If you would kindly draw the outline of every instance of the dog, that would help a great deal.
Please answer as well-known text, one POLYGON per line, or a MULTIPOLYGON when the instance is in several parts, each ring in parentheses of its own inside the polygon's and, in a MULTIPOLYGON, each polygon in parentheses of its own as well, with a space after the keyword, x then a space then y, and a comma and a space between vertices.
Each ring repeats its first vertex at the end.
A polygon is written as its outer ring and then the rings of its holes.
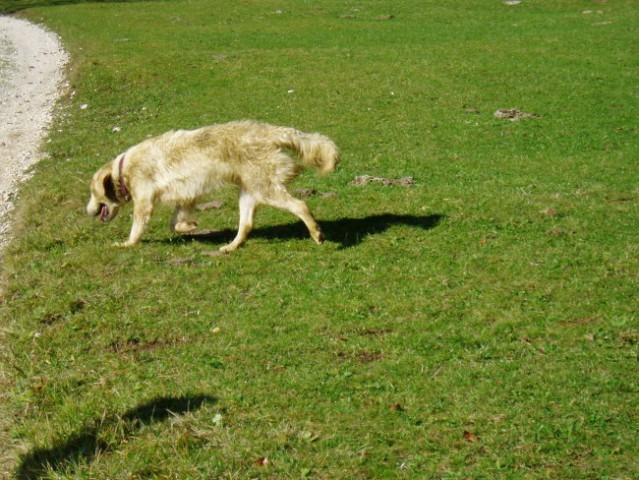
POLYGON ((115 219, 120 208, 131 200, 134 204, 132 226, 128 240, 114 245, 127 247, 137 244, 156 205, 161 204, 175 206, 170 228, 179 233, 190 233, 199 226, 191 217, 199 197, 227 185, 236 185, 239 189, 239 226, 236 237, 228 244, 219 248, 222 253, 232 252, 244 243, 253 227, 256 208, 261 205, 268 205, 292 213, 302 220, 317 244, 322 244, 324 240, 320 227, 305 202, 292 196, 286 186, 299 174, 303 167, 314 167, 323 175, 333 171, 339 162, 339 151, 332 139, 317 133, 305 133, 292 128, 251 121, 238 121, 190 130, 171 131, 145 140, 122 153, 95 173, 90 184, 91 196, 85 211, 105 223, 115 219), (287 152, 297 153, 294 160, 287 152))

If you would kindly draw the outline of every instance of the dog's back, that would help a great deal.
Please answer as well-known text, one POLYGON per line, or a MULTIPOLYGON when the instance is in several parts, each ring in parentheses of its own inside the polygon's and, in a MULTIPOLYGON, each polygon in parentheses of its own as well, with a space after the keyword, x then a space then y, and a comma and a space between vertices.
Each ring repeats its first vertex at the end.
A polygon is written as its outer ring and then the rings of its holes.
POLYGON ((292 128, 277 126, 251 121, 239 121, 225 124, 206 127, 191 132, 193 136, 193 144, 198 148, 213 149, 212 155, 222 155, 221 161, 231 164, 267 162, 272 155, 280 152, 284 149, 289 149, 297 153, 303 165, 307 167, 316 167, 322 174, 331 173, 339 162, 339 152, 335 144, 329 138, 317 133, 305 133, 292 128))
POLYGON ((176 186, 173 193, 194 198, 226 184, 232 184, 251 189, 261 189, 263 183, 277 183, 286 184, 298 175, 299 165, 317 168, 321 174, 331 173, 339 162, 339 151, 331 139, 316 133, 308 134, 292 128, 275 126, 251 121, 239 121, 225 124, 213 125, 190 131, 181 130, 169 132, 147 140, 132 148, 126 155, 131 163, 131 168, 149 166, 144 164, 150 161, 156 164, 150 169, 157 187, 176 186), (284 150, 290 150, 297 153, 297 159, 291 158, 284 150))

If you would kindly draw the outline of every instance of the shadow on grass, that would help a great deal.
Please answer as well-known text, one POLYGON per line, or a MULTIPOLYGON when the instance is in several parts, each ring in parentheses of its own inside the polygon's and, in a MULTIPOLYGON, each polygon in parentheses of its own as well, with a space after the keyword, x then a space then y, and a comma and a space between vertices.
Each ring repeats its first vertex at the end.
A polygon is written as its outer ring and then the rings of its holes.
MULTIPOLYGON (((428 230, 436 227, 444 215, 436 214, 424 216, 389 214, 370 215, 362 218, 345 218, 337 220, 319 221, 326 240, 340 244, 342 249, 355 246, 362 242, 367 236, 382 233, 393 226, 402 225, 428 230)), ((309 238, 308 231, 301 221, 288 224, 257 228, 251 232, 249 238, 284 239, 302 239, 309 238)), ((225 229, 218 231, 185 235, 183 239, 218 243, 222 243, 232 240, 236 234, 236 230, 225 229)))
MULTIPOLYGON (((346 248, 354 246, 360 243, 364 238, 368 236, 382 233, 392 227, 401 225, 415 227, 424 230, 429 230, 435 228, 444 217, 439 214, 435 214, 424 216, 389 214, 379 214, 361 218, 347 218, 320 223, 325 235, 326 239, 341 244, 341 248, 346 248)), ((307 237, 309 232, 305 232, 307 237)))
POLYGON ((126 412, 122 416, 109 420, 100 419, 95 421, 93 426, 89 426, 60 444, 48 449, 36 448, 23 456, 15 478, 19 480, 34 480, 45 478, 51 471, 62 472, 81 461, 90 462, 98 455, 111 451, 117 446, 100 438, 100 433, 110 428, 117 427, 120 433, 120 443, 124 442, 132 436, 143 426, 164 421, 171 416, 181 415, 200 408, 207 404, 212 405, 217 402, 216 398, 205 395, 169 397, 160 397, 140 405, 126 412))

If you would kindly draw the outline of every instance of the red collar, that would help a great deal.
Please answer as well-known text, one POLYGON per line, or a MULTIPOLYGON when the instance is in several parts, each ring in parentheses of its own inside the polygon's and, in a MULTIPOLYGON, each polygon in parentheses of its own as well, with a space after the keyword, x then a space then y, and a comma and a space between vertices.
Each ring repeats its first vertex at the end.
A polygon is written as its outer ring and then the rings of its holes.
POLYGON ((125 185, 124 180, 122 174, 124 159, 124 155, 121 156, 119 163, 119 175, 118 173, 119 181, 119 191, 122 197, 123 196, 127 201, 129 197, 129 193, 125 185))

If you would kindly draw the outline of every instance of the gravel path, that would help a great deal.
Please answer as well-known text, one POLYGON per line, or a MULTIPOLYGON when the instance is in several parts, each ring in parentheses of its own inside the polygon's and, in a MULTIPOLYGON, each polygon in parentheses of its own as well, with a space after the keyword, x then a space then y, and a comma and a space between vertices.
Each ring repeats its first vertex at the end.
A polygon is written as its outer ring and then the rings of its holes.
POLYGON ((12 17, 0 16, 0 265, 2 251, 11 236, 10 213, 13 209, 19 185, 27 176, 26 172, 28 168, 42 158, 39 148, 51 119, 52 111, 62 85, 67 56, 55 35, 29 22, 12 17))
MULTIPOLYGON (((55 35, 29 22, 12 17, 0 16, 0 269, 2 265, 2 252, 11 237, 11 217, 20 182, 27 178, 27 169, 42 158, 40 147, 50 123, 55 102, 61 90, 67 57, 55 35)), ((11 338, 5 324, 0 324, 0 479, 10 478, 17 462, 17 452, 21 450, 18 442, 9 435, 8 429, 15 412, 11 411, 12 405, 6 397, 11 379, 10 364, 11 352, 8 344, 11 338)))

